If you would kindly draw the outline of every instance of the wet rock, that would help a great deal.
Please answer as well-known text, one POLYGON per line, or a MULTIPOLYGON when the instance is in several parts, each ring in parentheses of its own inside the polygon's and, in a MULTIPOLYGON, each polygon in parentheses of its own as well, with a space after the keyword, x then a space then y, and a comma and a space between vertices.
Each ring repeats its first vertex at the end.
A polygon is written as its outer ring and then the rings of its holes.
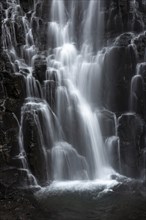
POLYGON ((44 89, 45 95, 45 97, 48 103, 53 111, 56 111, 56 95, 57 83, 55 81, 51 80, 47 80, 45 83, 44 89))
POLYGON ((20 114, 20 110, 23 102, 22 99, 18 99, 8 98, 5 100, 5 111, 12 112, 19 116, 20 114))
MULTIPOLYGON (((24 146, 26 153, 27 158, 30 169, 32 173, 41 184, 47 181, 47 177, 46 173, 48 172, 45 170, 50 168, 48 167, 46 167, 46 163, 45 152, 44 148, 46 147, 45 144, 46 143, 42 143, 42 139, 41 135, 42 135, 38 129, 37 124, 36 126, 37 121, 35 119, 36 116, 34 115, 37 114, 39 114, 39 112, 37 113, 37 111, 33 113, 28 110, 28 113, 27 110, 24 114, 23 121, 23 128, 24 142, 24 146)), ((48 145, 50 144, 48 143, 47 143, 48 145)))
POLYGON ((115 136, 110 136, 112 137, 107 138, 105 142, 106 147, 108 154, 109 161, 111 165, 114 169, 115 171, 120 172, 121 172, 121 167, 120 152, 120 144, 119 146, 120 141, 119 137, 115 136))
POLYGON ((122 174, 132 177, 138 177, 139 175, 140 168, 141 168, 139 164, 140 163, 139 158, 140 153, 143 146, 142 144, 144 136, 143 137, 144 131, 144 124, 140 117, 133 113, 126 113, 128 114, 124 114, 118 118, 118 135, 120 139, 120 148, 121 164, 122 174))
POLYGON ((41 16, 44 21, 48 21, 50 18, 51 11, 51 7, 52 1, 44 0, 43 0, 42 7, 42 16, 41 16))
POLYGON ((133 24, 133 31, 137 32, 138 33, 143 31, 144 29, 144 24, 142 18, 141 20, 141 16, 137 16, 136 14, 133 24))
POLYGON ((0 99, 2 99, 6 98, 6 92, 2 81, 0 81, 0 99))
POLYGON ((14 72, 12 63, 11 62, 9 56, 6 52, 2 51, 0 54, 0 73, 1 73, 0 77, 2 78, 2 75, 6 75, 7 74, 8 75, 9 73, 9 75, 14 72))
POLYGON ((10 189, 16 188, 15 189, 19 187, 25 187, 32 183, 30 183, 30 179, 28 177, 28 171, 24 169, 18 169, 14 167, 8 167, 2 170, 0 170, 0 183, 4 185, 7 189, 11 188, 10 189))
POLYGON ((11 158, 10 165, 11 167, 15 167, 19 169, 23 169, 24 167, 23 162, 21 158, 18 157, 20 156, 11 158))
POLYGON ((138 99, 138 103, 141 102, 141 105, 138 104, 137 107, 138 110, 142 110, 140 111, 144 114, 143 115, 141 114, 145 121, 146 119, 146 103, 145 99, 146 95, 146 65, 145 63, 141 63, 139 69, 139 74, 142 78, 142 86, 137 88, 137 92, 139 93, 143 88, 143 97, 140 98, 142 99, 138 99))
POLYGON ((32 29, 33 38, 36 45, 37 45, 38 32, 39 26, 38 28, 38 23, 39 19, 38 18, 33 16, 31 21, 32 29))
POLYGON ((140 155, 140 168, 141 166, 140 173, 140 177, 144 180, 146 180, 146 148, 145 148, 141 150, 140 155))
POLYGON ((18 122, 16 116, 12 113, 5 112, 1 112, 0 115, 0 117, 1 127, 3 131, 7 131, 9 129, 14 128, 18 128, 18 122))
POLYGON ((15 29, 16 39, 17 44, 16 47, 20 46, 25 45, 26 41, 25 43, 25 31, 23 23, 22 18, 23 17, 19 16, 15 18, 15 27, 14 25, 15 29))
POLYGON ((35 16, 37 17, 41 17, 42 11, 42 4, 43 3, 39 2, 35 5, 35 16))
POLYGON ((0 51, 2 47, 2 24, 3 14, 3 10, 1 2, 0 5, 0 51))
POLYGON ((8 8, 8 4, 5 0, 1 0, 1 2, 0 2, 2 6, 3 9, 7 9, 8 8))
POLYGON ((109 1, 105 1, 105 32, 108 37, 117 36, 117 34, 121 34, 119 33, 130 31, 138 33, 143 31, 146 25, 146 17, 143 9, 145 8, 143 3, 139 3, 141 2, 139 0, 134 2, 133 0, 111 0, 109 1))
POLYGON ((17 186, 18 177, 19 179, 19 174, 17 169, 12 169, 12 168, 10 169, 0 170, 0 182, 6 186, 7 187, 13 187, 11 186, 16 184, 17 186))
POLYGON ((118 11, 117 6, 118 5, 116 5, 112 3, 111 2, 110 9, 111 7, 110 11, 107 12, 106 17, 107 21, 106 28, 106 32, 109 32, 111 36, 114 32, 114 34, 121 33, 123 30, 122 16, 120 11, 118 11))
POLYGON ((20 4, 22 8, 25 13, 31 10, 32 8, 33 10, 34 0, 20 0, 20 4))
POLYGON ((136 113, 140 115, 144 120, 145 116, 145 110, 146 106, 145 106, 144 89, 144 83, 143 79, 141 75, 136 75, 132 78, 131 85, 131 89, 130 106, 131 104, 130 109, 131 111, 136 113))
POLYGON ((46 57, 44 56, 37 56, 34 58, 33 65, 33 75, 42 85, 43 81, 47 78, 46 77, 47 64, 46 57))
POLYGON ((125 47, 131 44, 131 40, 134 38, 134 34, 129 32, 130 33, 124 33, 117 37, 114 43, 115 46, 120 46, 123 47, 121 46, 125 47))
MULTIPOLYGON (((49 32, 49 27, 48 20, 45 20, 44 17, 45 16, 43 12, 42 11, 42 16, 38 15, 41 13, 42 8, 42 4, 40 3, 36 4, 41 8, 41 10, 37 10, 37 5, 36 7, 36 11, 33 15, 31 22, 32 26, 32 32, 35 44, 39 49, 40 51, 44 51, 44 50, 49 49, 53 46, 52 45, 54 39, 52 39, 52 34, 50 30, 49 32)), ((45 8, 46 10, 46 5, 45 8)))
POLYGON ((116 134, 116 115, 114 113, 107 110, 100 110, 102 111, 98 111, 97 114, 99 121, 102 134, 102 136, 106 139, 108 137, 112 136, 116 134))
POLYGON ((48 22, 46 22, 41 24, 40 23, 40 27, 39 32, 40 30, 39 42, 38 40, 39 44, 38 45, 40 50, 42 51, 49 47, 50 46, 52 45, 49 44, 48 33, 48 22))
POLYGON ((6 155, 6 157, 8 160, 12 157, 11 156, 17 155, 19 152, 18 135, 19 127, 18 122, 16 116, 12 113, 4 112, 0 112, 0 123, 1 125, 0 132, 1 130, 0 135, 1 155, 3 159, 6 155))
POLYGON ((138 61, 140 62, 144 62, 144 61, 146 57, 145 51, 146 45, 146 34, 144 31, 144 33, 139 35, 133 39, 133 42, 136 46, 137 53, 138 57, 138 61))
MULTIPOLYGON (((22 75, 18 74, 19 75, 14 75, 9 78, 10 79, 5 78, 4 80, 3 83, 4 81, 4 86, 8 97, 10 98, 17 99, 21 99, 21 100, 25 97, 25 93, 24 78, 22 75)), ((5 75, 3 76, 5 77, 5 75)))
POLYGON ((136 56, 135 51, 132 45, 128 45, 127 47, 123 46, 115 46, 109 49, 107 52, 105 56, 103 72, 103 87, 101 88, 104 88, 103 93, 105 107, 111 111, 118 113, 120 112, 124 112, 129 110, 129 98, 131 79, 134 74, 135 74, 136 70, 136 56))

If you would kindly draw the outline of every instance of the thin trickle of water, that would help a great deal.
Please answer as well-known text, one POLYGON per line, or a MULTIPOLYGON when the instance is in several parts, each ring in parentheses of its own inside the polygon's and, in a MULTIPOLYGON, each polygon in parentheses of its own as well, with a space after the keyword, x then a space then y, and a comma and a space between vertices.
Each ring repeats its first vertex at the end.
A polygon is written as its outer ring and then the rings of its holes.
POLYGON ((118 171, 119 172, 121 172, 121 161, 120 157, 121 159, 120 152, 120 140, 118 136, 112 136, 108 138, 107 138, 105 143, 108 149, 108 158, 114 169, 118 171))

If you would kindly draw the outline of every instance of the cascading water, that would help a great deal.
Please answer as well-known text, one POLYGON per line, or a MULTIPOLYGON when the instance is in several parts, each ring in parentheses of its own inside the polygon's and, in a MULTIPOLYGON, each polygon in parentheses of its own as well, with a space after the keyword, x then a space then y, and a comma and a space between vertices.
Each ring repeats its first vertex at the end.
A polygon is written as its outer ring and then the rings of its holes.
POLYGON ((146 98, 146 32, 142 32, 146 27, 145 13, 146 9, 144 1, 139 0, 0 0, 0 188, 0 199, 1 203, 0 212, 1 219, 22 219, 77 220, 105 219, 110 220, 135 219, 146 220, 146 215, 145 205, 146 199, 146 98))
MULTIPOLYGON (((104 179, 110 176, 114 172, 110 165, 110 161, 108 158, 108 151, 106 150, 100 128, 99 117, 97 113, 98 108, 101 108, 101 80, 102 68, 105 52, 99 50, 103 24, 102 26, 103 16, 101 6, 101 1, 81 1, 80 6, 76 1, 72 1, 68 4, 63 0, 52 0, 51 7, 51 16, 49 20, 46 24, 48 37, 52 38, 52 48, 46 45, 45 52, 41 52, 37 46, 32 31, 32 27, 34 20, 39 31, 40 22, 34 13, 30 21, 25 14, 20 22, 25 34, 25 45, 18 48, 15 37, 16 28, 7 26, 9 20, 8 11, 3 26, 3 45, 5 49, 14 54, 15 70, 23 71, 26 84, 26 99, 21 111, 21 123, 19 135, 21 156, 25 157, 25 168, 30 170, 37 180, 47 182, 50 180, 62 181, 60 180, 85 180, 104 179), (27 127, 30 122, 30 118, 32 121, 32 138, 36 135, 37 143, 35 147, 38 152, 37 160, 42 161, 37 174, 34 169, 35 160, 30 166, 27 162, 31 157, 27 156, 28 148, 26 139, 27 131, 27 127), (78 31, 75 26, 76 24, 75 18, 76 10, 80 11, 82 17, 79 26, 82 31, 82 35, 79 43, 76 36, 78 31), (36 67, 40 68, 38 73, 36 67)), ((21 12, 15 2, 11 2, 11 6, 13 10, 13 20, 18 19, 21 12)), ((33 153, 34 146, 30 147, 33 153)))

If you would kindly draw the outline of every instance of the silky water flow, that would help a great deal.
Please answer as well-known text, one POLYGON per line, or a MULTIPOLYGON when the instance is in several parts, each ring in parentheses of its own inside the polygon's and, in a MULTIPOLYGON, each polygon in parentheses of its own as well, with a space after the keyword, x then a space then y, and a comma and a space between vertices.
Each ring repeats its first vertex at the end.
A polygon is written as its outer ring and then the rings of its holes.
MULTIPOLYGON (((101 50, 101 45, 100 41, 103 33, 103 21, 104 17, 101 8, 101 0, 96 1, 92 0, 88 1, 81 0, 80 4, 76 1, 70 0, 69 4, 63 0, 52 0, 50 18, 47 23, 48 33, 48 38, 52 36, 53 42, 52 48, 45 48, 45 55, 38 52, 38 48, 34 41, 32 31, 32 21, 34 14, 29 22, 27 15, 22 16, 22 23, 25 33, 25 42, 27 43, 18 50, 16 42, 16 37, 14 25, 10 28, 8 24, 9 18, 9 9, 6 10, 6 17, 2 25, 3 35, 3 46, 10 55, 15 71, 26 68, 27 72, 24 76, 26 85, 26 98, 21 110, 21 121, 19 135, 20 153, 19 157, 23 160, 23 169, 27 169, 30 185, 37 185, 37 177, 29 164, 26 150, 27 148, 27 130, 27 123, 31 124, 30 120, 32 120, 37 138, 38 147, 37 148, 39 160, 43 161, 40 170, 42 178, 47 184, 50 181, 62 181, 108 179, 115 172, 111 166, 109 155, 109 150, 107 150, 101 133, 99 116, 98 112, 101 107, 100 103, 101 95, 101 78, 104 58, 106 51, 101 50), (41 58, 46 66, 45 75, 41 83, 35 77, 33 73, 35 62, 39 62, 41 58), (82 16, 79 23, 80 35, 78 38, 76 27, 77 23, 76 18, 76 11, 79 10, 82 16), (55 87, 55 94, 51 91, 52 83, 55 87), (55 99, 52 106, 49 104, 55 99)), ((13 20, 15 20, 22 12, 18 1, 7 2, 11 5, 13 13, 13 20)), ((115 132, 115 137, 108 142, 108 145, 118 140, 115 132)), ((34 5, 34 12, 37 2, 35 0, 34 5)), ((40 25, 38 20, 37 26, 40 25)))

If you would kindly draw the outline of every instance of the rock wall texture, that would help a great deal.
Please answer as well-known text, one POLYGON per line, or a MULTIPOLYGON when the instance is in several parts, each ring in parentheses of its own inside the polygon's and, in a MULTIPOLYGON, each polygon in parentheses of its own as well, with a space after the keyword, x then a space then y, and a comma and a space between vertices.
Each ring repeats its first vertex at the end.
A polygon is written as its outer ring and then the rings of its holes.
MULTIPOLYGON (((146 5, 145 1, 139 0, 136 1, 136 6, 133 5, 134 0, 103 0, 102 6, 104 11, 105 22, 105 26, 104 34, 102 38, 102 42, 103 46, 113 45, 106 54, 104 61, 102 88, 105 88, 102 92, 104 107, 111 112, 115 112, 117 119, 117 133, 120 139, 121 168, 118 168, 122 174, 134 177, 144 177, 146 172, 145 170, 146 144, 146 52, 146 5), (129 113, 129 101, 131 84, 132 78, 137 86, 134 86, 133 109, 134 113, 129 113), (137 70, 137 64, 139 64, 139 77, 133 78, 137 70)), ((7 22, 11 29, 15 29, 16 36, 12 37, 12 40, 17 49, 17 54, 21 53, 21 46, 25 46, 25 41, 24 37, 25 33, 24 27, 22 21, 22 15, 26 14, 28 20, 32 19, 32 32, 35 44, 39 51, 43 52, 44 56, 46 48, 51 50, 53 46, 53 40, 51 34, 48 37, 47 28, 47 22, 50 18, 48 11, 52 1, 45 0, 38 2, 33 10, 34 0, 20 0, 20 6, 17 10, 18 12, 13 24, 11 17, 13 12, 9 4, 5 0, 1 0, 0 5, 0 183, 7 186, 12 185, 21 185, 21 180, 26 180, 26 173, 19 170, 22 166, 21 161, 16 157, 20 153, 18 136, 20 119, 21 107, 24 100, 26 91, 25 86, 24 76, 28 74, 25 68, 18 69, 17 63, 13 62, 13 54, 8 54, 4 49, 2 35, 2 27, 5 17, 5 10, 6 8, 10 18, 7 22)), ((34 70, 33 75, 41 84, 46 70, 46 63, 45 58, 42 60, 38 57, 34 62, 34 70)), ((28 145, 36 144, 36 140, 33 139, 36 134, 32 131, 31 116, 28 119, 28 125, 29 129, 26 129, 28 138, 26 141, 28 145)), ((51 108, 55 108, 55 95, 56 81, 54 72, 54 77, 51 82, 51 100, 49 96, 48 98, 51 108)), ((77 36, 80 36, 80 8, 79 6, 77 17, 77 36)), ((41 175, 43 165, 40 161, 40 165, 33 169, 37 176, 41 175)), ((107 112, 104 116, 104 120, 113 123, 112 115, 107 112)), ((31 162, 36 160, 32 157, 37 157, 37 152, 34 156, 28 153, 28 157, 31 157, 31 162)), ((66 8, 70 0, 66 0, 66 8)))

